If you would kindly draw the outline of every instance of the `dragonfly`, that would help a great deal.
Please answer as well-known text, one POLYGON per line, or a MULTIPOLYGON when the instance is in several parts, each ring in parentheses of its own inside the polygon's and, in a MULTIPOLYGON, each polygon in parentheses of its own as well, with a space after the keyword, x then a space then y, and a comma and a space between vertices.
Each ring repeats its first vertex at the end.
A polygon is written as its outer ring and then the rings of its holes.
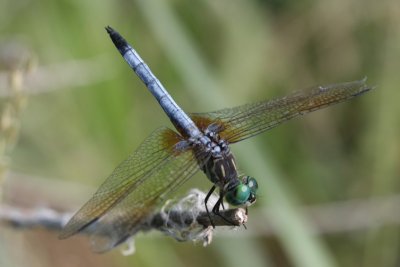
POLYGON ((135 151, 113 171, 86 204, 70 219, 61 232, 59 237, 63 239, 92 228, 92 237, 98 237, 102 244, 96 252, 104 252, 120 244, 138 232, 142 223, 165 201, 167 197, 201 169, 213 185, 204 200, 205 210, 210 214, 207 202, 217 188, 220 197, 210 211, 218 215, 224 207, 224 200, 234 206, 242 206, 247 207, 256 201, 258 184, 254 177, 239 174, 235 158, 229 145, 246 139, 267 131, 284 122, 299 116, 361 95, 372 89, 366 82, 366 78, 356 81, 314 87, 308 90, 299 91, 283 97, 205 113, 185 113, 178 105, 139 55, 117 31, 107 25, 106 30, 115 46, 126 61, 156 99, 176 129, 176 131, 163 126, 151 133, 135 151))

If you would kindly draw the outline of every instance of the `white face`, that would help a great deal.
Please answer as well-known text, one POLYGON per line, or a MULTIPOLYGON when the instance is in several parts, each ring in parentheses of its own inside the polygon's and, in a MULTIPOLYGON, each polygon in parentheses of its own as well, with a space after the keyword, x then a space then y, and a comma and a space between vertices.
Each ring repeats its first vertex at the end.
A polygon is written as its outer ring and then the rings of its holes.
POLYGON ((255 186, 254 181, 251 180, 248 184, 249 187, 251 188, 255 186))

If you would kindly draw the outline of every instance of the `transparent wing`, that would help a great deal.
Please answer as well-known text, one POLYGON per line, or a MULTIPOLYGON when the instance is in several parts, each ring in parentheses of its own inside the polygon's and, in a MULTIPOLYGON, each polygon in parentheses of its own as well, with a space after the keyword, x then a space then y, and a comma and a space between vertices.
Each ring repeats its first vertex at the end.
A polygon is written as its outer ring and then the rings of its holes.
POLYGON ((181 168, 185 168, 184 164, 189 165, 194 169, 193 165, 196 166, 191 152, 180 135, 167 128, 160 128, 154 132, 139 146, 137 150, 118 166, 100 187, 94 195, 71 219, 64 228, 60 234, 59 238, 66 238, 79 232, 96 222, 111 209, 128 198, 131 203, 136 204, 129 210, 137 220, 139 217, 143 217, 153 206, 154 197, 162 195, 160 188, 167 188, 175 186, 186 179, 196 171, 182 173, 181 168))
POLYGON ((130 194, 105 214, 101 218, 96 224, 91 239, 92 249, 97 252, 104 252, 113 248, 121 243, 141 229, 143 220, 144 222, 154 210, 158 206, 166 201, 166 196, 175 190, 195 173, 199 169, 197 163, 194 158, 192 151, 188 150, 180 154, 169 158, 167 163, 161 168, 157 168, 152 174, 150 178, 143 181, 140 186, 135 188, 130 194))
POLYGON ((363 80, 315 87, 307 91, 297 92, 279 99, 269 100, 251 104, 230 108, 208 113, 194 113, 190 115, 194 122, 204 131, 210 124, 216 124, 219 129, 220 136, 229 142, 234 143, 248 138, 268 130, 278 125, 283 122, 293 118, 334 104, 339 103, 360 95, 372 89, 372 88, 366 85, 366 77, 363 80))

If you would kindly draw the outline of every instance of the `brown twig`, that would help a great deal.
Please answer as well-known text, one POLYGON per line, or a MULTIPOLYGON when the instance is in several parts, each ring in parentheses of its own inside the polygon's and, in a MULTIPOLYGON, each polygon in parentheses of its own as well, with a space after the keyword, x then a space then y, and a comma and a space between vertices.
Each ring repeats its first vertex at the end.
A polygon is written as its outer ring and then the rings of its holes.
MULTIPOLYGON (((387 197, 368 199, 353 200, 302 208, 303 212, 308 220, 313 224, 315 232, 320 234, 345 232, 365 229, 382 225, 396 225, 400 224, 400 214, 397 209, 400 205, 400 195, 393 195, 387 197)), ((4 205, 0 205, 0 223, 21 229, 42 228, 59 231, 71 216, 71 213, 64 213, 45 208, 37 209, 21 209, 14 207, 4 205)), ((163 231, 174 224, 181 227, 190 225, 194 221, 182 221, 181 218, 190 218, 191 211, 179 212, 170 212, 166 220, 166 211, 157 213, 142 226, 143 230, 158 230, 163 231)), ((262 235, 269 235, 273 234, 273 229, 265 226, 268 221, 268 209, 262 216, 253 210, 252 224, 253 228, 261 231, 262 235)), ((241 217, 245 215, 244 209, 232 209, 230 210, 222 211, 222 215, 239 224, 246 223, 247 215, 242 220, 241 217)), ((196 222, 204 227, 210 226, 209 220, 206 213, 200 212, 196 217, 196 222)), ((216 226, 230 225, 227 222, 214 214, 210 214, 216 226)))
MULTIPOLYGON (((32 210, 26 209, 20 209, 5 205, 0 205, 0 223, 5 224, 18 229, 27 229, 42 228, 54 231, 60 231, 72 215, 71 213, 58 212, 52 209, 46 208, 41 208, 32 210)), ((200 212, 194 219, 196 220, 182 220, 182 218, 190 218, 192 213, 189 211, 180 212, 174 211, 166 211, 162 212, 158 212, 148 220, 141 227, 143 231, 154 230, 165 231, 165 229, 173 227, 187 227, 195 223, 200 225, 205 228, 211 226, 209 218, 206 212, 200 212)), ((220 217, 222 216, 232 222, 237 226, 244 224, 247 220, 247 216, 245 210, 240 208, 234 209, 221 211, 221 216, 210 214, 211 218, 216 226, 231 226, 233 225, 220 217)), ((87 228, 88 229, 82 233, 86 234, 90 234, 91 228, 87 228)))

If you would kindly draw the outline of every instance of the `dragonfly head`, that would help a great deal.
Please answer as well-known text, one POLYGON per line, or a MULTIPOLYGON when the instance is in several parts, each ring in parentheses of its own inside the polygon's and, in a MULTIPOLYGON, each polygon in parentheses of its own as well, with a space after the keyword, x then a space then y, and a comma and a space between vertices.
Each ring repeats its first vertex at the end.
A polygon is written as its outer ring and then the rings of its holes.
POLYGON ((258 184, 255 178, 248 176, 243 176, 235 186, 228 190, 225 196, 226 201, 230 204, 236 206, 244 205, 248 206, 252 204, 256 201, 256 192, 258 188, 258 184))

